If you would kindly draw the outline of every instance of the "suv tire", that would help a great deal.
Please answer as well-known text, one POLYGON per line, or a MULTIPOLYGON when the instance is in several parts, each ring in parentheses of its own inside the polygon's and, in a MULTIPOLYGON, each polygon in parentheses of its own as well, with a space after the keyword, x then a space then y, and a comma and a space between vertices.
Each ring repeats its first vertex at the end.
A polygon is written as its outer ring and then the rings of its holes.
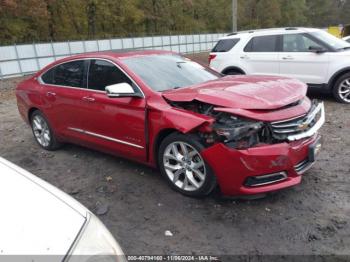
POLYGON ((341 103, 350 104, 350 73, 345 73, 345 74, 339 77, 335 83, 333 87, 333 95, 336 100, 341 103))

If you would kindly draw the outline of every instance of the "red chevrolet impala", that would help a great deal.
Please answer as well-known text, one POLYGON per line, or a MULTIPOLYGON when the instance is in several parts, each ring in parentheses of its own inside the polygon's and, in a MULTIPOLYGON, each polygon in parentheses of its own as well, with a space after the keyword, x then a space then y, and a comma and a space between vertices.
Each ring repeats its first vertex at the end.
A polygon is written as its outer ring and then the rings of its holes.
POLYGON ((131 159, 158 168, 172 188, 186 195, 200 197, 208 194, 218 185, 224 195, 250 195, 267 193, 300 184, 303 173, 311 167, 321 146, 318 131, 324 122, 324 107, 322 103, 311 101, 306 97, 306 85, 296 80, 272 76, 223 76, 212 70, 175 53, 163 51, 140 51, 126 53, 102 52, 79 55, 57 61, 18 85, 16 90, 19 112, 32 128, 35 139, 42 148, 49 150, 57 149, 63 143, 76 143, 131 159))

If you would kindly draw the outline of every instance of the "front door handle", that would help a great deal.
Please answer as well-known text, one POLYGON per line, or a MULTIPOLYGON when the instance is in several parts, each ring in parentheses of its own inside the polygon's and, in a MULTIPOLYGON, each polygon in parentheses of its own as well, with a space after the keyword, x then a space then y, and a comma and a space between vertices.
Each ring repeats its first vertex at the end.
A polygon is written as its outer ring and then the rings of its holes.
POLYGON ((47 92, 46 95, 48 97, 52 97, 56 96, 56 93, 52 92, 47 92))
POLYGON ((87 96, 86 96, 82 98, 84 101, 90 102, 94 102, 95 100, 95 98, 87 96))

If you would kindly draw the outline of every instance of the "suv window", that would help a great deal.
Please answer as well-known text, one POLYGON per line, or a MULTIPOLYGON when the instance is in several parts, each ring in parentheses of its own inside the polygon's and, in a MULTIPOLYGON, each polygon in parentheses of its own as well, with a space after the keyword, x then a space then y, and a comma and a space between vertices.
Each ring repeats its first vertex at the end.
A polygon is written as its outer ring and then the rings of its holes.
POLYGON ((261 36, 253 37, 249 42, 244 49, 245 52, 275 52, 276 50, 277 37, 276 35, 273 35, 269 36, 261 36))
POLYGON ((51 69, 44 74, 42 75, 41 80, 42 79, 44 83, 49 84, 66 86, 73 87, 77 87, 82 88, 83 86, 84 67, 84 63, 83 59, 78 61, 69 62, 62 64, 61 64, 51 69))
POLYGON ((88 80, 88 88, 91 89, 104 91, 106 86, 121 83, 127 83, 133 85, 131 80, 118 68, 113 64, 107 61, 103 60, 92 60, 90 64, 88 80))
POLYGON ((283 35, 283 40, 282 51, 285 52, 309 52, 310 47, 318 47, 323 48, 323 46, 318 43, 317 42, 302 34, 286 34, 288 35, 283 35))
POLYGON ((227 39, 219 40, 218 42, 214 47, 211 52, 227 52, 233 48, 239 41, 241 39, 235 38, 237 39, 227 39))

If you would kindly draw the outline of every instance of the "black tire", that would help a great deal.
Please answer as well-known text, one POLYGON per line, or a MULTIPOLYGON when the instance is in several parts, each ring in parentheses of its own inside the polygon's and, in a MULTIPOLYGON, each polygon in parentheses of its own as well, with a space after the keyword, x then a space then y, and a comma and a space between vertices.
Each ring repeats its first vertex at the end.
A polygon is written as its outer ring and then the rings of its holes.
POLYGON ((243 75, 245 74, 240 71, 236 70, 229 70, 227 71, 223 74, 228 75, 243 75))
MULTIPOLYGON (((350 73, 346 73, 338 78, 334 85, 332 90, 334 98, 335 98, 337 102, 343 103, 346 104, 350 104, 350 93, 348 97, 344 99, 340 93, 344 87, 342 87, 345 81, 349 81, 347 82, 350 83, 350 73)), ((350 84, 349 87, 350 89, 350 84)))
MULTIPOLYGON (((186 135, 179 133, 173 133, 168 136, 161 142, 160 147, 158 153, 158 162, 160 170, 162 175, 170 185, 172 189, 183 194, 187 196, 201 198, 206 196, 211 193, 216 186, 216 178, 212 170, 208 164, 204 160, 201 156, 200 153, 204 148, 203 144, 201 143, 196 135, 186 135), (172 181, 169 176, 166 170, 165 165, 164 155, 169 145, 174 145, 174 143, 181 143, 185 144, 190 147, 187 149, 196 149, 189 153, 197 153, 193 158, 192 156, 190 163, 194 164, 197 157, 203 165, 201 166, 205 178, 201 180, 201 186, 194 190, 186 190, 181 188, 172 181)), ((199 179, 194 171, 192 173, 192 178, 199 179)), ((183 169, 185 173, 178 175, 178 177, 182 176, 185 180, 185 175, 187 171, 183 169)), ((191 183, 187 185, 190 187, 195 185, 191 183)), ((177 181, 181 182, 179 178, 177 181)), ((186 178, 187 181, 191 181, 189 180, 186 178)), ((178 163, 176 159, 175 161, 178 163)), ((182 183, 185 184, 185 182, 182 183)))
POLYGON ((54 134, 50 125, 47 119, 44 115, 43 113, 38 110, 35 110, 30 116, 30 123, 35 141, 44 149, 49 151, 53 151, 59 149, 62 145, 57 139, 54 134), (35 122, 34 124, 35 119, 40 119, 47 125, 47 129, 45 129, 49 135, 50 138, 48 142, 46 139, 47 144, 42 142, 41 144, 40 139, 37 138, 38 130, 35 126, 35 122))

